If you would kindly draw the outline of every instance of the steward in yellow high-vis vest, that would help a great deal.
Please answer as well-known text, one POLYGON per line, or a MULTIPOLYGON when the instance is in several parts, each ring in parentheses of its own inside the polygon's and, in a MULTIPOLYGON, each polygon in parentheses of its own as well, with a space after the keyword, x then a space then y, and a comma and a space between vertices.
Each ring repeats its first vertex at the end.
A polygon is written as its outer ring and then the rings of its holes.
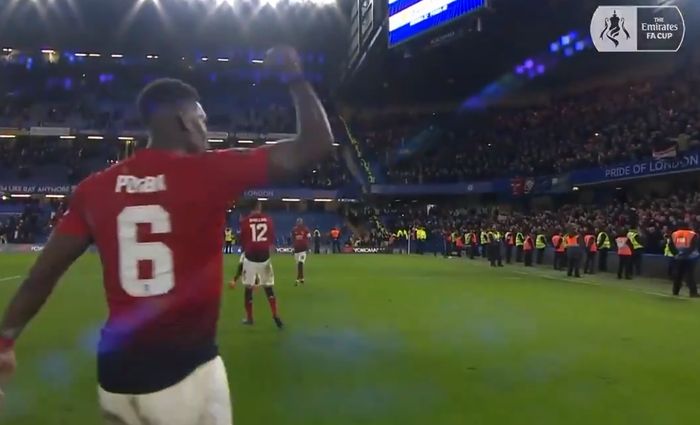
POLYGON ((542 233, 542 229, 539 229, 539 233, 537 235, 535 240, 536 256, 536 264, 540 265, 543 264, 545 250, 547 245, 546 242, 546 237, 544 233, 542 233))
POLYGON ((523 250, 524 242, 525 238, 523 233, 519 231, 516 234, 515 238, 516 254, 516 262, 522 262, 523 260, 523 250))
POLYGON ((611 240, 609 234, 605 231, 601 229, 598 229, 596 244, 598 248, 598 267, 599 271, 607 271, 607 264, 608 254, 611 248, 611 240))
POLYGON ((480 233, 481 256, 484 258, 487 258, 487 254, 489 242, 489 238, 488 233, 486 230, 482 229, 480 233))
POLYGON ((234 238, 233 231, 231 228, 227 227, 225 230, 224 240, 225 242, 224 253, 233 253, 233 246, 234 238))
POLYGON ((663 254, 666 259, 667 263, 667 274, 669 278, 673 281, 675 274, 674 275, 675 265, 675 256, 672 251, 671 246, 672 242, 670 233, 667 233, 664 238, 663 245, 663 250, 664 248, 663 254))
POLYGON ((637 275, 641 275, 642 262, 642 258, 644 251, 644 246, 641 241, 639 231, 632 229, 630 229, 627 234, 627 237, 631 243, 633 248, 633 253, 632 262, 634 273, 637 275))

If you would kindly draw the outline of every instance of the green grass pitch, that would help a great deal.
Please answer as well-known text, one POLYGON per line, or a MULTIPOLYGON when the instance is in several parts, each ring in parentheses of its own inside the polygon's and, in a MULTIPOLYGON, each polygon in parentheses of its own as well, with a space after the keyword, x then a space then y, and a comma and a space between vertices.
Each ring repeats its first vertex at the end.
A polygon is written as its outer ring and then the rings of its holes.
MULTIPOLYGON (((525 273, 521 265, 493 270, 480 261, 427 257, 342 255, 309 257, 306 288, 293 287, 294 267, 292 256, 275 256, 278 300, 287 328, 280 332, 273 325, 263 293, 256 291, 254 328, 242 327, 242 290, 225 290, 219 340, 233 392, 235 423, 243 425, 307 425, 386 424, 417 425, 508 424, 655 425, 692 424, 700 420, 700 334, 700 302, 654 295, 671 291, 660 282, 646 281, 626 284, 602 276, 573 283, 548 268, 525 273)), ((0 423, 9 425, 100 424, 95 391, 95 334, 105 315, 99 259, 88 254, 68 273, 49 302, 18 343, 19 370, 8 392, 0 423)), ((0 256, 0 308, 4 306, 20 281, 11 277, 25 274, 34 257, 20 254, 0 256)), ((227 278, 233 274, 237 258, 226 257, 227 278)))

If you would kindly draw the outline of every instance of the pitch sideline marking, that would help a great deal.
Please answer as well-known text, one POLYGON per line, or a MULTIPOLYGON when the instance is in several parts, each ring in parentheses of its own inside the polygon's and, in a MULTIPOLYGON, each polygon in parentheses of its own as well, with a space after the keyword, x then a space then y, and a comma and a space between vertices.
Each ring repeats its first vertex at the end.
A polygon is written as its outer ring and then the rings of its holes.
MULTIPOLYGON (((601 282, 598 282, 585 279, 576 279, 576 280, 564 278, 536 272, 536 270, 528 271, 511 269, 507 271, 517 274, 531 276, 535 276, 546 279, 575 284, 580 284, 592 286, 609 287, 601 282)), ((683 301, 693 301, 692 299, 685 297, 679 297, 656 291, 620 286, 616 286, 615 289, 621 289, 628 292, 641 293, 659 297, 675 299, 683 301)), ((476 266, 485 266, 488 264, 481 264, 475 261, 476 266)))
POLYGON ((17 275, 16 276, 12 276, 0 278, 0 282, 8 281, 13 280, 15 280, 20 278, 23 276, 17 275))
MULTIPOLYGON (((575 284, 579 284, 602 287, 604 283, 581 279, 573 280, 559 277, 524 271, 512 270, 516 273, 526 275, 534 275, 542 278, 575 284)), ((678 299, 683 300, 689 300, 688 298, 682 297, 678 297, 664 293, 652 291, 621 286, 617 286, 616 289, 621 289, 630 292, 642 293, 644 294, 657 296, 661 297, 678 299)))

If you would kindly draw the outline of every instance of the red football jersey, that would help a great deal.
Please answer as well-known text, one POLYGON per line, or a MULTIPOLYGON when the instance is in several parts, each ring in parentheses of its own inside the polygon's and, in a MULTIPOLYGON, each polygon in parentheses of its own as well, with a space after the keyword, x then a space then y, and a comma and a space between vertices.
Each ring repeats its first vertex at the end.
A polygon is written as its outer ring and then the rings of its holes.
POLYGON ((101 336, 100 351, 190 350, 204 344, 214 344, 219 311, 223 274, 221 239, 224 230, 225 208, 247 188, 267 184, 268 154, 264 148, 246 151, 222 150, 190 155, 155 149, 143 149, 124 161, 91 176, 78 185, 67 211, 56 229, 58 233, 92 238, 99 252, 103 269, 103 280, 109 311, 109 315, 101 336))
POLYGON ((270 216, 260 213, 253 213, 241 220, 241 239, 244 253, 247 259, 254 261, 264 261, 268 259, 270 250, 274 244, 275 238, 275 234, 273 222, 270 216))
POLYGON ((295 252, 304 252, 308 250, 310 233, 309 229, 304 225, 296 225, 292 231, 293 243, 293 247, 295 252))

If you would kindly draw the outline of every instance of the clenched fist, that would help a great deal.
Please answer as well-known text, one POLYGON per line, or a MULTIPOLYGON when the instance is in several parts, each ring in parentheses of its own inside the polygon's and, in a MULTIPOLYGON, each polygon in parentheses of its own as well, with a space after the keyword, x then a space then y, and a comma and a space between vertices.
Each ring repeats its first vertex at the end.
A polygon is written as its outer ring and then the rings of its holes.
POLYGON ((266 53, 265 64, 267 66, 274 70, 279 70, 286 74, 291 78, 299 76, 303 73, 303 69, 301 59, 297 51, 293 47, 287 46, 277 46, 272 48, 266 53))

